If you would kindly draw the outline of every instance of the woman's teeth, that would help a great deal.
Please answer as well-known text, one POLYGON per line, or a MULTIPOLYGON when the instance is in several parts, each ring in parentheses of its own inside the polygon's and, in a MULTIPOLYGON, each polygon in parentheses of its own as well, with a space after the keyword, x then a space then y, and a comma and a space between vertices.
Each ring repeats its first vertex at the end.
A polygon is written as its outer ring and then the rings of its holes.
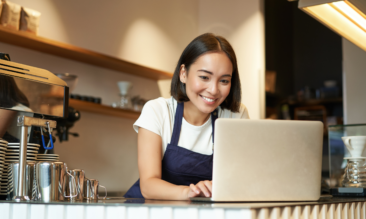
POLYGON ((212 102, 216 99, 210 99, 203 96, 202 97, 202 98, 209 102, 212 102))

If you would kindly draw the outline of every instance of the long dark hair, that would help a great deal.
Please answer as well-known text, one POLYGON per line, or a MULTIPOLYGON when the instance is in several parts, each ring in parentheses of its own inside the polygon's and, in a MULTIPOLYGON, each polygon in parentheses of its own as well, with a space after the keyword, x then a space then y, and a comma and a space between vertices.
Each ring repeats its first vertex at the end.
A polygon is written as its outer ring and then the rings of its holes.
POLYGON ((13 107, 20 103, 28 107, 29 107, 29 102, 25 95, 23 93, 18 87, 15 82, 13 78, 8 76, 0 75, 0 107, 9 108, 13 107))
POLYGON ((233 112, 239 112, 240 105, 241 101, 241 88, 240 81, 237 64, 236 56, 234 51, 229 42, 224 38, 220 36, 217 36, 211 33, 206 33, 197 37, 186 47, 181 56, 178 62, 172 79, 171 86, 171 94, 176 100, 180 102, 185 102, 190 100, 186 94, 185 84, 181 83, 179 75, 181 66, 184 65, 188 72, 191 65, 202 55, 209 52, 224 52, 228 57, 231 61, 233 68, 231 83, 230 93, 220 106, 223 108, 229 109, 233 112))

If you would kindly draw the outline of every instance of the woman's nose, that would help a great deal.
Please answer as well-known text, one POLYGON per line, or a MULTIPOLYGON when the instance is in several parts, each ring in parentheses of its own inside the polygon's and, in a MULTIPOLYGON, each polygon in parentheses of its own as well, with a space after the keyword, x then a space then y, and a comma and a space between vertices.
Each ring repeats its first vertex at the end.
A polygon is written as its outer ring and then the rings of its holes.
POLYGON ((219 92, 218 85, 217 83, 211 83, 208 90, 210 94, 215 95, 219 92))

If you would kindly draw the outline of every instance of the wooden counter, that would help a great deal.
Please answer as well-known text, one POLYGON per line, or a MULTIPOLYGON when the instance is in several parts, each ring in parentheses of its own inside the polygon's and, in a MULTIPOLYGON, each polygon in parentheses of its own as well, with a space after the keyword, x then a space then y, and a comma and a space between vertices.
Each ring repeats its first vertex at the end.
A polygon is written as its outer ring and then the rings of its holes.
POLYGON ((323 198, 316 202, 277 202, 237 203, 195 203, 187 201, 162 201, 154 200, 113 198, 106 200, 101 200, 96 203, 76 202, 72 203, 68 202, 54 202, 50 203, 32 202, 22 202, 18 203, 9 201, 0 201, 0 211, 1 219, 16 219, 20 218, 35 219, 62 219, 66 218, 93 219, 91 218, 106 219, 118 218, 127 219, 135 218, 144 219, 185 219, 189 218, 200 219, 241 219, 248 218, 252 219, 269 218, 325 218, 337 219, 358 218, 366 218, 366 198, 349 198, 345 199, 337 198, 323 198))

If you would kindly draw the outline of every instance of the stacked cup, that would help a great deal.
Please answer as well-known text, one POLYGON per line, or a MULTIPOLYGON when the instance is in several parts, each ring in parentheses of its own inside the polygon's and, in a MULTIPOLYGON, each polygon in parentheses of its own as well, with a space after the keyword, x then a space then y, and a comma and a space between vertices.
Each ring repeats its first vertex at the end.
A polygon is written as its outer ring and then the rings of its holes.
POLYGON ((5 164, 5 154, 8 146, 8 142, 0 138, 0 200, 5 200, 7 195, 7 184, 8 182, 6 173, 5 164))
POLYGON ((55 161, 53 162, 59 161, 59 155, 57 154, 37 154, 37 158, 36 161, 55 161))

